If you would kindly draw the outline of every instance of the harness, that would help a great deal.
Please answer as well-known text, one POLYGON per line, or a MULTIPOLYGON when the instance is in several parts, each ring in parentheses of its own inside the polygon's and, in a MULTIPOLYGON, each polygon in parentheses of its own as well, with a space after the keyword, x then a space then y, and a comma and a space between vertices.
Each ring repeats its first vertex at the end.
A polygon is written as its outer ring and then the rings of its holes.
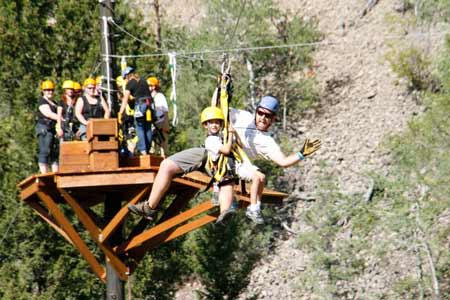
POLYGON ((85 119, 88 120, 92 118, 102 118, 104 113, 100 98, 96 97, 97 103, 95 104, 90 104, 86 97, 87 96, 82 96, 83 104, 83 109, 82 114, 85 119))
MULTIPOLYGON (((249 160, 246 154, 238 144, 237 142, 233 142, 231 153, 227 156, 221 153, 216 164, 209 153, 206 161, 205 168, 208 173, 211 177, 211 181, 209 185, 208 190, 212 183, 216 182, 219 186, 224 184, 224 181, 230 182, 232 180, 237 180, 237 176, 235 171, 237 163, 242 163, 249 160)), ((225 61, 222 65, 222 73, 218 78, 218 83, 213 95, 211 103, 211 106, 219 107, 222 111, 224 116, 224 124, 222 133, 224 144, 228 139, 229 109, 229 103, 231 102, 233 89, 232 82, 232 78, 230 72, 231 67, 230 63, 225 71, 225 61)))

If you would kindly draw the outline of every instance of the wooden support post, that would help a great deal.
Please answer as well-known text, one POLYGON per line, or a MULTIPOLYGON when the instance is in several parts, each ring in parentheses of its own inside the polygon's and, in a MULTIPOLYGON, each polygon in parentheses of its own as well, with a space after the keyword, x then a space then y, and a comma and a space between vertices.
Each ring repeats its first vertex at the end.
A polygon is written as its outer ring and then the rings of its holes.
POLYGON ((102 243, 99 240, 100 229, 96 225, 90 217, 84 210, 75 198, 74 198, 64 190, 60 188, 60 192, 66 201, 72 208, 80 221, 88 231, 91 237, 101 249, 104 253, 106 257, 109 262, 115 269, 122 280, 126 280, 127 278, 128 268, 118 257, 112 250, 109 246, 102 243))
MULTIPOLYGON (((112 233, 114 233, 117 228, 121 225, 128 212, 127 204, 126 206, 125 204, 102 231, 99 236, 99 239, 102 243, 108 239, 112 233)), ((150 188, 148 185, 147 187, 143 187, 141 191, 137 191, 139 192, 127 203, 131 204, 135 204, 141 200, 148 192, 150 188)))
POLYGON ((49 195, 45 188, 41 188, 37 193, 38 197, 43 201, 55 219, 67 234, 81 254, 86 260, 91 267, 94 272, 102 281, 106 281, 106 274, 105 270, 101 264, 97 260, 85 243, 78 234, 67 218, 65 216, 58 206, 49 195))
POLYGON ((74 242, 71 239, 63 229, 59 226, 58 226, 57 222, 53 217, 49 215, 46 209, 40 204, 36 202, 31 201, 26 203, 31 206, 40 217, 45 221, 52 227, 62 236, 70 243, 75 246, 74 242))

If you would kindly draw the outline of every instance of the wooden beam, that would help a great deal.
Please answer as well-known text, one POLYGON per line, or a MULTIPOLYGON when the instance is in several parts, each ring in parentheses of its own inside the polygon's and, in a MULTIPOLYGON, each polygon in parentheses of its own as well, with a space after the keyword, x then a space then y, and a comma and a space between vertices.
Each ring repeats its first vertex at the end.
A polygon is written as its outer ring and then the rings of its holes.
POLYGON ((160 224, 155 226, 144 232, 134 237, 130 240, 120 245, 117 251, 118 253, 127 252, 132 249, 168 230, 212 208, 213 207, 210 200, 208 200, 198 205, 193 208, 186 211, 160 224))
MULTIPOLYGON (((211 222, 216 220, 218 216, 218 213, 214 215, 209 215, 209 214, 201 217, 193 221, 178 227, 166 237, 163 241, 164 243, 174 239, 178 237, 205 225, 211 222)), ((154 244, 154 246, 151 242, 148 246, 151 248, 155 246, 159 246, 159 244, 154 244)))
POLYGON ((189 232, 199 228, 207 224, 216 220, 219 213, 218 212, 213 214, 203 216, 193 221, 178 227, 170 231, 160 235, 146 242, 140 246, 136 248, 129 251, 127 254, 137 262, 139 262, 148 250, 159 246, 163 243, 165 243, 174 239, 189 232))
POLYGON ((21 199, 25 201, 26 200, 33 195, 38 191, 39 191, 39 184, 38 179, 35 179, 31 182, 27 182, 27 184, 20 187, 21 188, 20 195, 21 199))
POLYGON ((155 172, 148 172, 123 172, 101 173, 96 173, 80 175, 81 174, 73 175, 74 174, 66 175, 61 174, 56 177, 57 187, 60 188, 91 187, 108 186, 133 185, 140 184, 150 184, 154 182, 155 172))
POLYGON ((75 246, 74 243, 64 230, 59 226, 54 218, 48 214, 48 211, 40 204, 36 202, 32 201, 26 203, 31 206, 40 217, 45 221, 52 227, 62 236, 70 243, 75 246))
MULTIPOLYGON (((127 205, 124 205, 121 209, 107 225, 102 231, 99 236, 99 241, 103 243, 103 242, 107 240, 112 233, 121 225, 129 211, 127 205)), ((150 186, 146 186, 135 194, 133 198, 129 201, 127 201, 129 205, 130 204, 135 204, 141 200, 144 196, 144 195, 148 193, 150 189, 150 186)))
POLYGON ((72 241, 75 246, 86 260, 91 267, 95 274, 104 282, 106 282, 106 272, 103 267, 97 260, 85 243, 78 234, 67 218, 65 216, 58 206, 49 195, 48 191, 44 188, 41 188, 41 190, 37 192, 38 197, 45 203, 50 212, 72 241))
POLYGON ((83 224, 89 233, 91 237, 101 249, 121 278, 123 280, 127 280, 128 274, 128 268, 118 257, 112 250, 110 247, 104 244, 99 241, 99 236, 100 230, 93 221, 90 217, 84 210, 75 198, 74 198, 63 189, 58 189, 64 198, 67 202, 72 208, 82 224, 83 224))
POLYGON ((165 211, 162 217, 158 220, 158 224, 163 222, 173 217, 181 211, 192 198, 196 194, 198 190, 196 189, 191 189, 185 188, 179 192, 177 196, 172 202, 168 208, 165 211))

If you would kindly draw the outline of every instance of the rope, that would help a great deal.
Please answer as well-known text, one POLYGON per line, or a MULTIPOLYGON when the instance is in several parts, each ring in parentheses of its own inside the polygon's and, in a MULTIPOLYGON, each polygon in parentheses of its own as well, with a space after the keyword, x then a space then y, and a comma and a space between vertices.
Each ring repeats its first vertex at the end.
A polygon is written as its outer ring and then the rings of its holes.
POLYGON ((176 81, 177 73, 177 69, 176 56, 177 56, 176 52, 170 52, 172 53, 168 53, 169 59, 169 67, 171 74, 172 85, 172 89, 170 97, 170 101, 172 102, 173 110, 173 116, 172 125, 175 127, 178 123, 177 106, 176 81))

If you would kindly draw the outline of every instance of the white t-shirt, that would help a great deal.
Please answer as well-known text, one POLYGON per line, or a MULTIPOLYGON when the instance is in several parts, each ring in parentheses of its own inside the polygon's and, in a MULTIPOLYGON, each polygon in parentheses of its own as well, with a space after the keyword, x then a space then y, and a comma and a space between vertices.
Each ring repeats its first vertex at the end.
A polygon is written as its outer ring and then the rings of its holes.
MULTIPOLYGON (((220 152, 219 151, 223 144, 222 138, 218 136, 210 135, 205 140, 205 148, 208 152, 213 162, 217 162, 220 156, 220 152)), ((258 168, 249 162, 239 163, 236 162, 235 171, 240 178, 247 181, 251 181, 254 174, 254 172, 258 170, 258 168)))
POLYGON ((230 120, 232 125, 236 131, 243 145, 243 149, 250 159, 254 159, 260 157, 269 160, 273 160, 272 158, 276 154, 280 155, 281 151, 279 146, 267 131, 265 132, 257 130, 255 124, 255 116, 247 111, 230 108, 230 120))
POLYGON ((222 140, 219 136, 211 135, 205 139, 205 148, 208 152, 210 154, 211 158, 214 162, 218 160, 220 155, 219 151, 221 147, 222 149, 223 144, 222 140))
POLYGON ((161 122, 164 118, 164 114, 169 111, 169 110, 166 98, 161 92, 158 92, 153 98, 155 106, 155 111, 157 119, 157 123, 161 122))

